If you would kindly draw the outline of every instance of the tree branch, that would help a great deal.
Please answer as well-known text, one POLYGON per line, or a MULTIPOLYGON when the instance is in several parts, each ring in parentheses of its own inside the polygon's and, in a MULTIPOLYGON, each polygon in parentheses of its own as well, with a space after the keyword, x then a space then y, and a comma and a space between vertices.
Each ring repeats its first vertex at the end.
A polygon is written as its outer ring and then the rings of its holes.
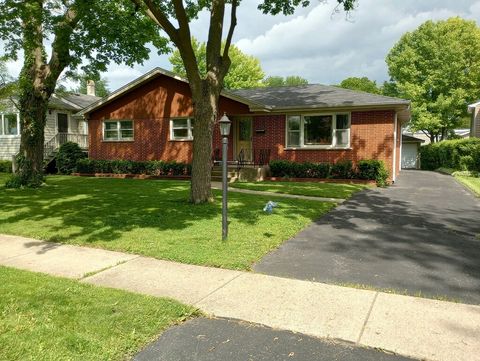
POLYGON ((71 7, 65 11, 62 22, 58 24, 54 40, 52 44, 52 53, 47 65, 46 64, 45 71, 46 89, 49 97, 51 93, 53 93, 58 78, 70 61, 70 38, 75 28, 79 22, 79 13, 71 7))
POLYGON ((238 1, 236 0, 232 0, 231 15, 231 20, 230 25, 225 44, 225 47, 223 53, 223 57, 227 59, 229 50, 232 41, 234 30, 237 24, 237 20, 236 11, 238 3, 238 1))
POLYGON ((133 3, 141 8, 143 3, 146 7, 145 14, 149 17, 166 32, 170 39, 175 43, 176 43, 178 35, 178 31, 175 27, 170 21, 165 13, 151 0, 132 0, 133 3))
POLYGON ((225 0, 213 0, 211 6, 211 11, 209 31, 207 45, 206 49, 207 59, 207 74, 212 71, 218 75, 219 70, 218 67, 220 59, 221 48, 224 16, 225 4, 225 0))

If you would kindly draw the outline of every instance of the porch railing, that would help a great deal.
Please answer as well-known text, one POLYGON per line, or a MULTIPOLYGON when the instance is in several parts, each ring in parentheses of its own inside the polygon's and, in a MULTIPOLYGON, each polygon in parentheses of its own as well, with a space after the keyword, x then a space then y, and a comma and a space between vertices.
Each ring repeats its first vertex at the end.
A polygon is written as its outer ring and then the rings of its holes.
MULTIPOLYGON (((271 149, 265 148, 242 148, 235 154, 233 162, 239 169, 248 166, 262 166, 268 164, 270 160, 271 149)), ((221 152, 219 148, 215 148, 212 157, 213 164, 217 163, 221 163, 221 152)))
POLYGON ((56 151, 60 146, 68 142, 72 142, 76 143, 83 149, 88 149, 88 135, 84 134, 64 133, 57 133, 48 141, 44 145, 44 159, 48 159, 52 153, 56 151))

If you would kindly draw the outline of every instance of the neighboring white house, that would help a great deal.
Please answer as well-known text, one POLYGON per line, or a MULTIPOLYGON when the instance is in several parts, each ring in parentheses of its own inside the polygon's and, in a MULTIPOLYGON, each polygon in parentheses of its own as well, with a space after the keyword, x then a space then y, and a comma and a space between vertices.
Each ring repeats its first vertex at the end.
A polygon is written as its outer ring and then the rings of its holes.
POLYGON ((472 119, 470 131, 470 135, 473 137, 479 137, 480 139, 480 101, 477 102, 469 105, 468 106, 468 112, 472 114, 472 119))
MULTIPOLYGON (((47 120, 45 130, 45 157, 48 162, 60 145, 68 141, 72 141, 78 143, 85 151, 88 147, 88 128, 86 123, 82 116, 76 116, 77 113, 100 98, 93 95, 75 94, 53 94, 50 100, 47 115, 47 120)), ((12 101, 8 101, 4 107, 6 110, 0 113, 0 159, 10 159, 19 152, 20 144, 20 116, 12 101)))

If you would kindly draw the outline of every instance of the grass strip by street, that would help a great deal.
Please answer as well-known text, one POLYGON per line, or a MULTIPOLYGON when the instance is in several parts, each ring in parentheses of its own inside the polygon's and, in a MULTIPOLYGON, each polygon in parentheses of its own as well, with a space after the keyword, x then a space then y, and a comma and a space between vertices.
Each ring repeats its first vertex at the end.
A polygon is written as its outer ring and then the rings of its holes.
POLYGON ((480 177, 471 177, 467 176, 455 175, 455 178, 461 183, 471 190, 475 194, 480 197, 480 177))
POLYGON ((90 178, 63 176, 49 176, 46 185, 38 189, 0 189, 0 233, 24 236, 37 239, 127 252, 185 263, 244 270, 249 269, 253 263, 294 235, 334 207, 333 203, 236 193, 229 194, 229 238, 227 242, 221 242, 221 191, 215 191, 216 202, 209 204, 193 205, 188 202, 189 182, 181 181, 90 178), (270 216, 262 210, 268 200, 277 201, 278 206, 270 216))
POLYGON ((0 327, 0 360, 123 360, 136 353, 145 345, 156 338, 166 328, 198 314, 196 310, 172 300, 145 296, 117 290, 97 287, 66 279, 4 267, 0 267, 0 308, 1 312, 0 327))
POLYGON ((276 182, 265 181, 261 182, 236 182, 229 185, 234 188, 253 190, 294 195, 311 196, 315 197, 336 198, 344 199, 348 198, 358 191, 369 187, 365 185, 315 182, 276 182))

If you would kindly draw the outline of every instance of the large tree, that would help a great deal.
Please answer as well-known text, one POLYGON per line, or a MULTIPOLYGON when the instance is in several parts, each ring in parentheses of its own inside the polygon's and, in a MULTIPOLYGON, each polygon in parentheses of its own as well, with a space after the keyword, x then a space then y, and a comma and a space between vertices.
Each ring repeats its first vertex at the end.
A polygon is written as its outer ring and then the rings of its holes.
POLYGON ((293 75, 290 76, 283 77, 281 76, 270 76, 266 78, 265 78, 263 82, 265 86, 272 87, 290 86, 307 85, 309 81, 299 76, 293 75))
MULTIPOLYGON (((212 138, 214 125, 219 117, 218 110, 218 102, 220 93, 224 86, 224 80, 229 70, 232 61, 229 53, 237 20, 237 8, 240 4, 239 0, 184 1, 180 0, 165 1, 147 0, 131 0, 137 4, 139 9, 149 16, 153 22, 160 26, 180 53, 185 69, 192 95, 195 122, 193 146, 193 156, 191 190, 191 201, 195 203, 209 202, 212 198, 210 183, 211 177, 210 163, 212 151, 212 138), (207 11, 210 19, 208 29, 206 49, 206 73, 201 73, 191 39, 190 21, 202 10, 207 11), (228 3, 230 7, 230 23, 224 35, 225 12, 228 3), (226 34, 224 44, 221 42, 226 34)), ((258 7, 263 13, 278 14, 292 14, 298 5, 306 6, 310 4, 308 0, 263 0, 258 7)), ((352 9, 356 0, 337 0, 338 5, 348 10, 352 9)))
POLYGON ((105 71, 109 61, 131 65, 135 62, 140 62, 149 56, 148 42, 152 42, 160 49, 164 49, 166 41, 151 21, 135 10, 135 6, 129 0, 23 0, 0 0, 0 39, 5 43, 5 56, 14 60, 21 54, 23 58, 23 65, 19 78, 19 104, 21 120, 21 140, 20 153, 23 159, 20 163, 19 177, 21 185, 34 186, 41 184, 43 177, 43 158, 44 132, 48 102, 62 73, 74 70, 80 66, 87 72, 105 71))
POLYGON ((435 22, 427 21, 414 31, 405 34, 393 48, 388 55, 386 60, 389 68, 389 73, 397 88, 400 96, 407 98, 412 100, 412 129, 420 130, 429 136, 432 142, 444 139, 452 129, 460 125, 465 114, 467 102, 477 100, 480 96, 480 30, 474 21, 469 21, 456 17, 447 20, 435 22))
POLYGON ((339 85, 339 87, 347 89, 362 91, 375 94, 381 94, 382 90, 378 87, 376 81, 372 81, 367 77, 350 77, 343 80, 339 85))
MULTIPOLYGON (((231 60, 231 65, 227 74, 224 79, 224 88, 229 89, 253 88, 263 86, 262 81, 265 75, 261 67, 260 62, 257 58, 243 53, 239 48, 232 44, 230 47, 229 56, 231 60)), ((203 78, 207 74, 206 66, 206 50, 207 46, 206 43, 197 41, 195 38, 192 38, 192 46, 197 60, 198 68, 203 78)), ((182 58, 178 49, 175 49, 169 59, 173 67, 173 72, 183 77, 187 77, 187 75, 182 58)), ((221 46, 226 46, 224 41, 221 46)))

